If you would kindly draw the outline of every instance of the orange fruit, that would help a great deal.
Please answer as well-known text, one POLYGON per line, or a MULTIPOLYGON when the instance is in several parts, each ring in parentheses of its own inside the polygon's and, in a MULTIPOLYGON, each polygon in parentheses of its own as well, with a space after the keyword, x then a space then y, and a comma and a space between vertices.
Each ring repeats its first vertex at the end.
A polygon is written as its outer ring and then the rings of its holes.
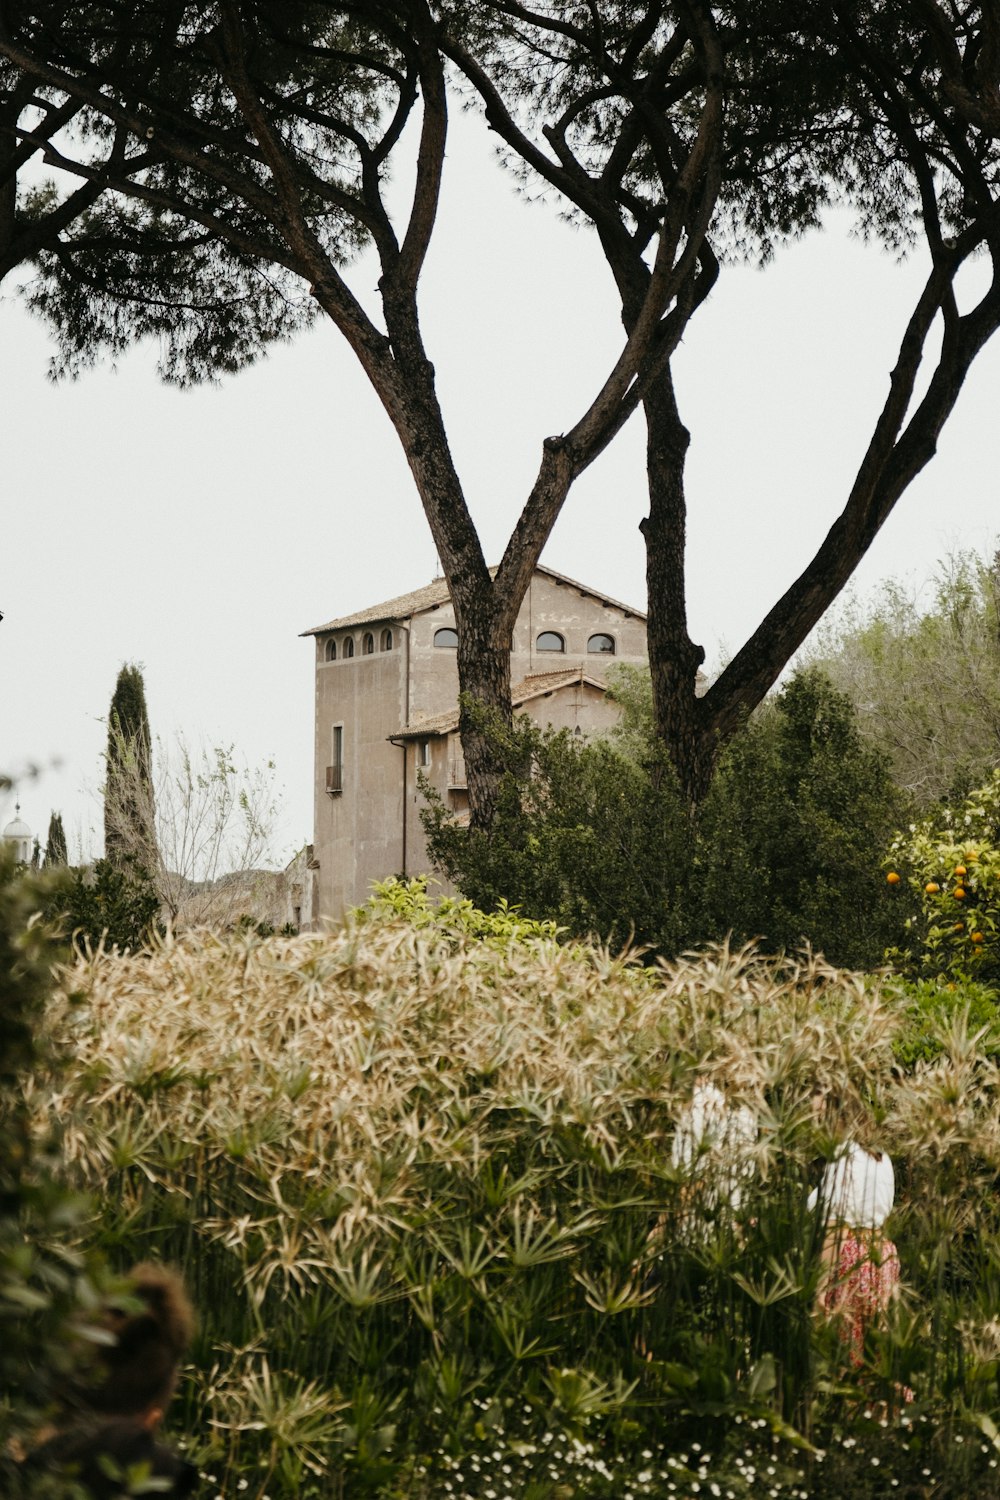
POLYGON ((960 921, 955 923, 953 927, 953 931, 958 932, 962 932, 964 929, 964 922, 960 921))
POLYGON ((961 901, 965 899, 966 895, 965 889, 959 886, 954 889, 952 893, 954 899, 961 901))
POLYGON ((899 874, 895 871, 891 871, 886 875, 887 883, 891 885, 895 885, 899 883, 901 878, 899 874))
POLYGON ((924 889, 927 894, 936 894, 940 892, 941 887, 937 882, 931 881, 926 884, 924 889))
POLYGON ((967 867, 961 864, 956 866, 954 872, 957 877, 964 877, 967 873, 967 867))
POLYGON ((979 931, 976 931, 971 934, 971 941, 975 944, 980 944, 984 941, 984 937, 983 933, 979 931))

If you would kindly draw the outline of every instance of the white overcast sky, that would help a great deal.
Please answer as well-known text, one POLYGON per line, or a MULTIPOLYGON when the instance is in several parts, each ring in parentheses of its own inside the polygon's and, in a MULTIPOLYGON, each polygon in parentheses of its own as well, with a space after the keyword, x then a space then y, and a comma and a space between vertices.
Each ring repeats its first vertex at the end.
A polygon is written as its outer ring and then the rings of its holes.
MULTIPOLYGON (((220 386, 176 392, 157 381, 153 346, 67 384, 48 382, 49 337, 6 286, 0 306, 0 410, 4 426, 0 583, 0 768, 17 775, 36 764, 42 775, 18 781, 22 816, 44 841, 51 809, 62 811, 73 859, 99 854, 102 723, 121 663, 141 663, 154 735, 233 745, 251 766, 274 758, 284 801, 274 855, 281 861, 312 836, 313 643, 298 634, 313 625, 425 584, 436 574, 435 549, 393 431, 348 349, 328 323, 220 386)), ((841 508, 885 392, 902 328, 925 268, 919 259, 905 265, 833 228, 786 248, 768 269, 726 268, 676 358, 679 400, 692 436, 688 470, 690 627, 713 663, 737 648, 811 555, 841 508)), ((553 206, 520 202, 471 117, 454 118, 441 213, 420 300, 455 456, 491 563, 498 560, 536 470, 543 436, 567 429, 596 391, 622 341, 614 291, 594 237, 561 221, 553 206)), ((993 548, 1000 530, 998 499, 1000 338, 979 357, 932 463, 899 504, 855 578, 863 596, 888 575, 924 579, 954 547, 993 548)), ((542 559, 553 568, 643 608, 643 435, 636 422, 576 485, 542 559)), ((369 259, 351 273, 367 298, 378 276, 369 259)), ((0 794, 0 826, 13 816, 15 794, 0 794)))

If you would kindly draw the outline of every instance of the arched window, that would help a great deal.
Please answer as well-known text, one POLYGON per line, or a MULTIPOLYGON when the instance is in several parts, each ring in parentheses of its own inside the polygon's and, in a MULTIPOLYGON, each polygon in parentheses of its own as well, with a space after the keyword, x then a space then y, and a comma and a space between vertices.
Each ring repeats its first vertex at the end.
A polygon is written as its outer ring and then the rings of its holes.
POLYGON ((393 634, 390 628, 386 628, 382 630, 380 638, 380 649, 383 651, 390 651, 393 647, 393 634))
POLYGON ((536 647, 537 651, 557 652, 561 653, 565 651, 565 641, 561 635, 552 631, 547 631, 539 634, 536 641, 536 647))
POLYGON ((362 646, 362 654, 373 654, 375 647, 373 634, 370 632, 365 632, 363 637, 362 646))
POLYGON ((329 638, 326 643, 325 650, 325 660, 329 662, 337 660, 337 646, 335 638, 329 638))
POLYGON ((442 628, 435 631, 433 639, 433 644, 435 648, 457 649, 458 641, 457 631, 451 628, 442 628))
POLYGON ((589 637, 587 645, 588 654, 616 654, 616 645, 613 637, 602 632, 589 637))
POLYGON ((355 651, 355 645, 353 636, 349 636, 344 639, 343 646, 343 655, 345 659, 354 657, 355 651))

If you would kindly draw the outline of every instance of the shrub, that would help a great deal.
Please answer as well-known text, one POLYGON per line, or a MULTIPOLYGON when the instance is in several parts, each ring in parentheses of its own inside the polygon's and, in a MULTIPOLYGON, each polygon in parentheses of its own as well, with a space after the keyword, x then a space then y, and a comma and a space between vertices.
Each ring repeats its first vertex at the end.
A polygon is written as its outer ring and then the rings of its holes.
POLYGON ((1000 770, 954 809, 944 808, 894 838, 886 861, 887 879, 883 906, 896 901, 906 913, 906 947, 893 950, 889 958, 898 971, 910 977, 925 977, 956 982, 971 980, 994 987, 1000 982, 1000 770))
POLYGON ((415 929, 432 929, 437 933, 457 938, 480 938, 505 947, 510 941, 554 940, 558 935, 557 923, 550 921, 540 922, 523 916, 501 899, 493 911, 485 912, 475 907, 471 900, 446 897, 432 903, 427 891, 427 876, 407 879, 393 878, 374 884, 369 902, 352 912, 352 919, 359 924, 404 921, 415 929))
POLYGON ((699 937, 705 941, 731 930, 737 942, 756 938, 768 952, 794 948, 807 939, 833 962, 859 968, 876 966, 898 929, 897 912, 883 900, 884 884, 871 851, 885 848, 900 818, 901 802, 882 759, 862 741, 850 700, 833 688, 821 672, 813 669, 798 673, 724 754, 702 813, 695 878, 703 896, 699 937))
POLYGON ((978 1049, 984 1057, 1000 1062, 1000 1002, 995 991, 973 982, 943 984, 936 981, 903 981, 891 988, 899 995, 903 1021, 894 1045, 894 1052, 899 1065, 910 1070, 919 1062, 933 1062, 950 1049, 957 1028, 969 1036, 979 1036, 978 1049))
POLYGON ((900 1007, 860 980, 812 960, 780 966, 724 948, 669 966, 638 967, 581 944, 569 949, 544 936, 470 936, 431 920, 418 899, 418 923, 378 917, 329 935, 168 939, 151 954, 83 957, 68 981, 91 999, 66 1019, 78 1055, 70 1087, 36 1097, 42 1119, 59 1104, 72 1171, 99 1199, 93 1229, 121 1265, 152 1251, 182 1267, 203 1315, 203 1340, 178 1405, 188 1444, 226 1500, 467 1497, 625 1496, 751 1491, 758 1475, 778 1494, 872 1494, 872 1463, 918 1494, 930 1469, 938 1495, 993 1495, 982 1424, 1000 1421, 995 1314, 1000 1250, 998 1071, 962 1040, 904 1080, 893 1065, 900 1007), (820 1250, 805 1199, 814 1163, 837 1144, 816 1126, 810 1100, 815 1088, 837 1092, 863 1133, 873 1133, 896 1157, 902 1187, 896 1225, 907 1293, 883 1329, 871 1330, 861 1372, 845 1380, 838 1338, 813 1318, 820 1250), (696 1080, 710 1078, 755 1113, 762 1130, 738 1216, 723 1210, 710 1165, 673 1166, 670 1141, 696 1080), (917 1389, 912 1434, 864 1420, 866 1400, 897 1412, 901 1381, 917 1389))
POLYGON ((19 1475, 11 1455, 39 1424, 51 1399, 53 1385, 69 1361, 68 1322, 88 1300, 88 1266, 85 1257, 66 1243, 67 1234, 82 1218, 82 1204, 60 1184, 52 1111, 33 1132, 30 1107, 35 1074, 45 1069, 49 1078, 58 1076, 59 1060, 45 1031, 43 1011, 53 986, 53 965, 64 954, 51 929, 40 919, 40 911, 53 895, 53 878, 19 870, 0 849, 0 1494, 17 1494, 19 1475))
POLYGON ((475 906, 484 911, 502 910, 508 903, 535 921, 551 921, 572 935, 597 937, 618 948, 633 940, 675 952, 690 932, 683 887, 690 862, 691 824, 670 771, 659 775, 621 755, 607 742, 582 743, 566 730, 541 729, 521 718, 512 729, 492 733, 505 768, 497 812, 489 833, 457 824, 439 798, 425 786, 428 807, 423 817, 431 858, 475 906))
POLYGON ((899 930, 896 910, 882 900, 882 882, 871 851, 885 847, 901 816, 901 802, 879 757, 863 743, 850 704, 816 670, 800 674, 750 723, 723 754, 707 799, 695 816, 681 797, 672 768, 660 760, 637 671, 624 678, 622 729, 608 741, 582 742, 565 731, 540 730, 525 720, 494 737, 505 768, 499 811, 489 834, 461 827, 432 793, 424 820, 431 857, 475 905, 490 909, 507 900, 533 919, 553 919, 568 932, 622 945, 632 940, 664 956, 732 934, 736 942, 757 938, 767 951, 791 950, 808 941, 833 961, 862 967, 877 963, 899 930))
POLYGON ((118 869, 106 860, 98 860, 93 866, 71 869, 69 883, 62 883, 56 895, 50 899, 47 910, 50 917, 60 918, 65 931, 77 944, 106 945, 135 951, 147 947, 155 933, 161 929, 159 922, 160 902, 150 876, 133 861, 126 862, 125 869, 118 869))

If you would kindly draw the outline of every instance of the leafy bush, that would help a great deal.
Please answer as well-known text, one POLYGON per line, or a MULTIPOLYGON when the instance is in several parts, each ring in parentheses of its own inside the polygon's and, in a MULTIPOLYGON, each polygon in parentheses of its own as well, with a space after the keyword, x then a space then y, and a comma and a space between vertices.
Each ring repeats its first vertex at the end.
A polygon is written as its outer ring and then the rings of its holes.
POLYGON ((580 943, 571 949, 543 936, 473 937, 430 919, 417 898, 417 923, 378 916, 329 935, 168 939, 149 955, 96 954, 79 960, 69 982, 90 1000, 65 1018, 77 1055, 71 1087, 35 1097, 40 1120, 61 1109, 71 1170, 99 1201, 92 1229, 120 1265, 152 1251, 182 1267, 203 1316, 202 1343, 178 1404, 187 1444, 225 1500, 471 1497, 476 1500, 710 1493, 752 1494, 763 1475, 772 1494, 876 1495, 872 1474, 919 1494, 930 1471, 938 1496, 994 1495, 987 1424, 1000 1421, 996 1327, 1000 1226, 994 1167, 1000 1156, 1000 1075, 995 1064, 962 1039, 904 1079, 893 1063, 899 1001, 814 959, 782 967, 725 948, 666 967, 636 967, 580 943), (873 1135, 894 1154, 902 1187, 895 1224, 907 1291, 883 1328, 870 1330, 861 1371, 848 1373, 837 1333, 814 1318, 820 1238, 805 1202, 815 1163, 835 1150, 837 1135, 818 1128, 810 1101, 816 1089, 837 1094, 862 1138, 873 1135), (710 1159, 674 1166, 670 1144, 696 1080, 711 1079, 761 1122, 739 1212, 729 1212, 710 1159), (897 1425, 901 1382, 918 1393, 906 1433, 897 1425), (888 1415, 886 1428, 862 1415, 872 1400, 888 1415))
POLYGON ((437 933, 458 938, 480 938, 503 946, 512 941, 553 940, 558 936, 557 924, 550 921, 540 922, 522 916, 519 911, 501 900, 493 911, 485 912, 475 907, 471 900, 446 897, 432 903, 427 892, 427 877, 416 877, 406 880, 393 877, 385 881, 374 883, 369 901, 352 912, 352 919, 359 924, 388 922, 402 920, 417 930, 431 928, 437 933))
POLYGON ((911 1069, 919 1062, 933 1062, 953 1046, 955 1031, 978 1038, 977 1047, 983 1056, 1000 1063, 1000 1001, 995 991, 970 981, 944 983, 936 981, 903 981, 891 988, 900 996, 903 1022, 894 1044, 895 1057, 902 1067, 911 1069))
POLYGON ((886 847, 903 807, 881 758, 863 742, 851 703, 817 670, 800 671, 724 754, 701 816, 695 879, 702 896, 699 938, 707 941, 731 930, 737 942, 755 938, 769 951, 794 948, 806 939, 834 962, 860 968, 876 966, 897 931, 897 912, 883 901, 884 886, 872 853, 886 847))
POLYGON ((889 900, 899 903, 906 912, 906 947, 891 952, 892 965, 909 977, 931 977, 958 982, 974 980, 994 987, 1000 982, 1000 769, 983 786, 969 795, 956 809, 946 808, 911 826, 893 840, 886 863, 889 900))
POLYGON ((899 930, 896 909, 886 904, 873 850, 884 849, 903 809, 880 758, 861 741, 850 703, 816 671, 799 674, 724 752, 709 795, 696 817, 681 798, 672 769, 659 760, 638 672, 631 672, 619 688, 625 710, 620 733, 608 741, 582 742, 565 731, 540 730, 525 720, 495 738, 505 769, 500 811, 488 835, 460 826, 432 793, 424 820, 432 859, 477 906, 490 909, 507 900, 535 919, 551 918, 573 935, 594 935, 616 947, 633 940, 667 956, 731 933, 737 942, 756 938, 767 951, 796 948, 806 940, 834 961, 861 967, 876 964, 899 930))
POLYGON ((155 933, 162 929, 159 924, 160 902, 150 876, 133 861, 127 861, 124 869, 116 868, 106 860, 99 860, 91 867, 72 868, 68 883, 64 882, 47 906, 48 916, 60 918, 67 933, 78 944, 105 944, 135 951, 147 947, 155 933))
POLYGON ((33 1132, 30 1108, 34 1075, 44 1068, 52 1078, 59 1065, 44 1028, 44 1009, 53 986, 53 966, 64 953, 50 928, 40 919, 40 911, 52 897, 53 879, 17 869, 6 852, 0 849, 0 1493, 11 1496, 18 1492, 19 1475, 11 1456, 37 1426, 51 1398, 53 1385, 69 1361, 67 1323, 88 1299, 88 1269, 85 1257, 65 1244, 67 1233, 81 1221, 83 1205, 59 1183, 53 1113, 33 1132))
POLYGON ((425 785, 428 806, 423 817, 431 857, 478 910, 504 910, 508 902, 530 919, 553 922, 572 935, 595 935, 618 948, 633 939, 675 953, 691 935, 684 887, 691 862, 691 826, 671 771, 654 772, 622 755, 608 742, 583 743, 566 730, 540 729, 523 717, 510 730, 490 731, 505 768, 498 810, 489 833, 471 830, 455 821, 440 799, 425 785))

